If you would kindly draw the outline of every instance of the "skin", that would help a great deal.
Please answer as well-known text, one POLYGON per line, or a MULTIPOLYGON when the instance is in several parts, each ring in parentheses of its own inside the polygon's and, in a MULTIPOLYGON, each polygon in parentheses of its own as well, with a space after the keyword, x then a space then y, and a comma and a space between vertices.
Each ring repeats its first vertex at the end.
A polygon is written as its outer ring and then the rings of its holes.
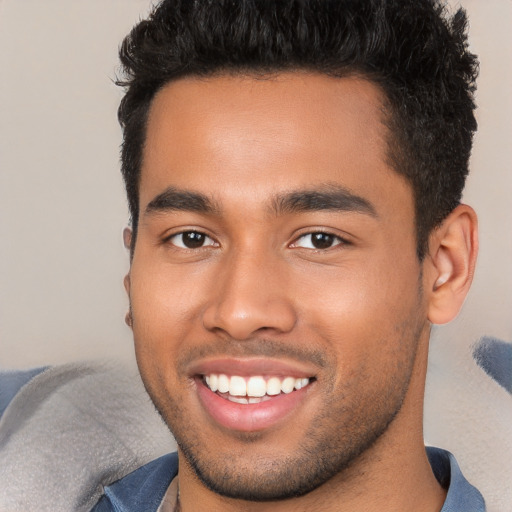
POLYGON ((429 254, 423 262, 417 260, 412 187, 388 165, 382 92, 370 82, 352 77, 338 79, 296 72, 264 79, 247 76, 219 76, 207 79, 186 78, 167 84, 152 101, 140 185, 139 227, 130 272, 125 281, 129 297, 137 360, 146 388, 178 441, 180 462, 179 478, 181 510, 287 510, 440 511, 446 493, 434 478, 425 455, 422 431, 422 406, 431 322, 448 322, 458 311, 470 285, 476 254, 476 218, 470 207, 460 206, 431 236, 429 254), (224 359, 251 362, 256 358, 282 362, 314 377, 295 407, 270 427, 245 431, 220 426, 205 410, 197 393, 202 384, 194 369, 205 361, 224 359), (291 208, 286 199, 292 193, 340 194, 353 200, 337 202, 331 209, 291 208), (183 232, 205 233, 204 245, 191 249, 183 246, 183 232), (332 235, 332 245, 321 249, 313 248, 311 234, 320 232, 332 235), (182 191, 201 194, 211 208, 185 200, 182 191))

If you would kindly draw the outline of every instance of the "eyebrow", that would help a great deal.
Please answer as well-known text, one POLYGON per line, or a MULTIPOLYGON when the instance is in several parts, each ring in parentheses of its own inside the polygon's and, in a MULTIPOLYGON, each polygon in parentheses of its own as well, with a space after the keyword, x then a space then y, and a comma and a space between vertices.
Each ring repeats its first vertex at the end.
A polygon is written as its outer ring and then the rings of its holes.
POLYGON ((310 189, 294 191, 276 196, 272 202, 272 209, 277 214, 296 213, 312 211, 323 211, 352 212, 365 214, 374 217, 378 217, 376 210, 373 204, 366 199, 351 192, 346 188, 336 185, 327 185, 317 189, 310 189))
MULTIPOLYGON (((324 211, 353 212, 365 214, 374 217, 378 217, 376 210, 372 203, 363 197, 354 194, 347 189, 337 185, 326 185, 316 189, 296 190, 274 196, 271 201, 271 211, 277 215, 317 211, 324 211)), ((214 215, 220 215, 221 209, 213 200, 204 194, 197 192, 169 187, 150 201, 145 210, 146 215, 161 212, 186 211, 214 215)))
POLYGON ((150 201, 145 210, 146 214, 177 211, 189 211, 208 214, 219 214, 220 208, 208 197, 201 193, 169 187, 150 201))

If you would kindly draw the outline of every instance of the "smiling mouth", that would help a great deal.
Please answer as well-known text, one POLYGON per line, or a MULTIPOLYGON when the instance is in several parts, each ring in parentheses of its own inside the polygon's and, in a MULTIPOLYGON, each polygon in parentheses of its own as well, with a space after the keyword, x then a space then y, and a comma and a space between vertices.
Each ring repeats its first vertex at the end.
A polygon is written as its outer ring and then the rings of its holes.
POLYGON ((274 376, 270 377, 256 376, 245 377, 234 375, 230 376, 225 374, 212 373, 207 375, 202 375, 202 381, 212 392, 229 401, 240 404, 258 404, 272 399, 280 395, 286 395, 304 388, 310 385, 314 378, 296 378, 291 376, 283 377, 274 376))

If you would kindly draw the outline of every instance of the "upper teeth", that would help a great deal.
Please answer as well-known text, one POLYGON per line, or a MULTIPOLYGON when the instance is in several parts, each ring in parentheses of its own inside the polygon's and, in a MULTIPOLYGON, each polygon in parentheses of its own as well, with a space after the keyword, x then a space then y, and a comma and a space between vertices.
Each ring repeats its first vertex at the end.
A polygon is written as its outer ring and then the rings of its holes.
POLYGON ((287 377, 283 378, 275 377, 271 377, 267 380, 261 376, 242 377, 238 376, 228 376, 224 374, 211 374, 205 376, 205 380, 208 387, 214 392, 228 393, 233 396, 262 397, 266 395, 277 395, 281 393, 291 393, 294 389, 298 390, 309 384, 309 378, 301 378, 287 377))

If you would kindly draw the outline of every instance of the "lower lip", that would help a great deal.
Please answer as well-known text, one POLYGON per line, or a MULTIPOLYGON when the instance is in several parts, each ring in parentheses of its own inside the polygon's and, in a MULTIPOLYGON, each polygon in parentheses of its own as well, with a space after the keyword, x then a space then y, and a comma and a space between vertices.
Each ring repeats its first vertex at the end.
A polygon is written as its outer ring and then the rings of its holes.
POLYGON ((281 394, 269 400, 255 404, 241 404, 229 401, 212 392, 200 379, 196 379, 196 386, 201 403, 211 417, 219 424, 227 429, 245 432, 253 432, 270 428, 282 420, 296 409, 305 398, 311 384, 300 390, 296 390, 288 394, 281 394))

